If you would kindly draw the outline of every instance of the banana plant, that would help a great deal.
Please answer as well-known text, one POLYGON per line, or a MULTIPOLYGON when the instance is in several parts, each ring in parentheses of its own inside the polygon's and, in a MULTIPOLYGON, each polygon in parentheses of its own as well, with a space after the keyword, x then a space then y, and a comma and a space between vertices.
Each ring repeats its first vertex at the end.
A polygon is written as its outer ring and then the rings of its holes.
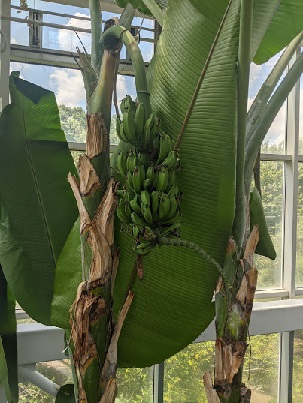
MULTIPOLYGON (((88 109, 88 133, 86 154, 80 159, 79 178, 71 171, 69 181, 76 197, 80 218, 74 225, 75 204, 68 225, 56 243, 59 223, 48 203, 47 193, 41 193, 38 186, 49 192, 47 175, 42 182, 36 174, 37 160, 33 158, 38 130, 34 130, 25 143, 34 190, 37 194, 41 227, 46 235, 41 244, 47 243, 48 268, 39 273, 31 264, 35 257, 20 260, 23 243, 34 252, 36 239, 30 240, 13 226, 13 202, 19 196, 9 194, 13 181, 1 181, 2 232, 3 247, 0 257, 6 279, 15 296, 37 320, 69 329, 69 308, 73 304, 70 348, 75 368, 76 390, 75 399, 80 402, 113 402, 116 394, 115 370, 117 366, 147 366, 163 360, 185 347, 205 329, 216 314, 217 341, 214 389, 209 375, 205 377, 209 401, 239 402, 242 391, 249 400, 249 391, 241 388, 241 371, 256 279, 256 271, 251 264, 258 237, 258 224, 263 247, 259 252, 274 257, 274 253, 270 248, 259 196, 256 192, 251 196, 252 224, 246 217, 250 197, 249 187, 252 175, 252 165, 268 126, 302 71, 300 58, 282 81, 283 89, 272 96, 266 85, 250 114, 246 131, 246 113, 249 67, 252 59, 262 62, 281 50, 301 31, 303 6, 296 4, 295 14, 291 12, 292 1, 260 1, 221 0, 215 4, 204 1, 187 0, 161 1, 144 0, 133 5, 145 4, 159 19, 163 29, 157 49, 148 71, 147 80, 137 44, 124 27, 130 23, 134 11, 128 7, 119 25, 108 29, 101 37, 101 14, 98 1, 91 0, 92 28, 92 58, 79 52, 80 63, 87 93, 88 109), (178 206, 182 215, 181 224, 172 230, 170 225, 164 226, 168 234, 140 230, 139 243, 134 216, 125 220, 121 233, 122 214, 118 207, 119 218, 112 215, 118 200, 126 197, 123 179, 118 174, 122 152, 129 157, 131 148, 142 153, 142 139, 130 141, 123 115, 122 127, 126 134, 113 158, 113 175, 121 180, 122 189, 118 189, 110 177, 108 138, 112 94, 119 51, 123 42, 128 47, 133 59, 139 105, 144 104, 146 121, 154 114, 153 136, 174 151, 181 169, 172 161, 179 200, 179 188, 184 195, 178 206), (148 247, 138 259, 139 247, 149 235, 148 247), (228 354, 233 366, 227 367, 221 356, 228 354), (40 305, 46 288, 48 292, 45 306, 40 305), (211 302, 216 287, 216 303, 211 302), (22 283, 27 277, 26 290, 22 283)), ((11 132, 18 133, 25 123, 31 126, 31 119, 16 119, 17 109, 34 115, 30 101, 23 98, 13 109, 13 120, 20 125, 11 132)), ((142 164, 151 164, 158 176, 163 173, 160 187, 164 189, 165 172, 161 172, 165 159, 160 158, 161 146, 146 147, 152 153, 154 148, 159 151, 142 164)), ((277 78, 299 42, 297 37, 277 67, 273 75, 277 78)), ((28 97, 41 111, 46 102, 39 90, 37 95, 28 97)), ((148 223, 148 195, 144 194, 142 218, 148 223)), ((13 83, 24 95, 26 85, 14 78, 13 83)), ((67 174, 68 166, 60 167, 60 182, 67 174)), ((6 145, 5 151, 15 148, 14 141, 6 145)), ((30 223, 31 213, 24 216, 30 223)), ((123 107, 130 110, 124 101, 123 107)))

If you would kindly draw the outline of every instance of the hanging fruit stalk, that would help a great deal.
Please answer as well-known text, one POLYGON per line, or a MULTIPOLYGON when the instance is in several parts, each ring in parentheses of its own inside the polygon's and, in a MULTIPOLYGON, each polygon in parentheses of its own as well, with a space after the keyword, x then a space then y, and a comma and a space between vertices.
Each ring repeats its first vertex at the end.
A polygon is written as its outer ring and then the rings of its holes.
POLYGON ((117 120, 117 133, 121 140, 132 145, 127 153, 121 152, 117 155, 116 164, 123 188, 119 190, 119 200, 117 213, 120 220, 135 239, 135 252, 139 255, 144 255, 151 251, 159 242, 160 238, 170 236, 179 236, 180 221, 181 217, 180 210, 181 195, 176 184, 176 173, 179 168, 179 161, 178 152, 174 150, 174 143, 170 136, 161 130, 159 120, 152 114, 146 119, 147 114, 143 103, 136 104, 128 95, 121 103, 121 109, 123 116, 123 121, 117 120))

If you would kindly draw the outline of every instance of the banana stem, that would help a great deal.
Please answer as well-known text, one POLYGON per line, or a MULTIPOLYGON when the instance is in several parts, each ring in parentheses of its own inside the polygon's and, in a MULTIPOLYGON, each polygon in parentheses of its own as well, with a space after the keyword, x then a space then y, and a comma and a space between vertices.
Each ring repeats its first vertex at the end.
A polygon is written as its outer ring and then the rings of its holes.
POLYGON ((222 268, 217 261, 213 258, 205 251, 201 248, 195 243, 185 240, 177 238, 172 238, 160 237, 158 241, 159 245, 174 246, 178 246, 185 247, 192 250, 196 252, 202 257, 210 263, 215 266, 221 275, 223 275, 222 270, 222 268))
POLYGON ((121 13, 120 22, 119 20, 120 25, 126 28, 126 29, 130 29, 132 22, 133 19, 135 15, 135 10, 133 6, 129 3, 128 2, 126 6, 124 9, 122 15, 121 13))
POLYGON ((123 42, 127 49, 130 55, 132 60, 135 77, 135 85, 139 103, 143 103, 145 107, 147 118, 151 115, 150 95, 147 89, 147 82, 144 61, 141 52, 135 39, 128 30, 127 30, 122 26, 115 26, 108 29, 103 35, 102 39, 105 50, 111 50, 116 49, 121 41, 123 42))
POLYGON ((100 4, 100 0, 89 0, 89 5, 91 17, 91 28, 92 34, 91 32, 92 43, 91 58, 91 62, 92 66, 96 72, 99 72, 102 55, 101 35, 102 21, 102 16, 100 4))
POLYGON ((241 6, 240 29, 238 63, 238 128, 237 151, 236 178, 236 202, 235 217, 233 227, 233 236, 239 248, 243 248, 246 226, 246 219, 247 197, 244 190, 244 172, 245 158, 246 128, 247 104, 250 66, 250 47, 252 30, 253 12, 253 0, 241 0, 241 6))
POLYGON ((165 13, 164 12, 159 5, 155 0, 143 0, 144 3, 148 8, 161 27, 163 26, 163 22, 165 13))

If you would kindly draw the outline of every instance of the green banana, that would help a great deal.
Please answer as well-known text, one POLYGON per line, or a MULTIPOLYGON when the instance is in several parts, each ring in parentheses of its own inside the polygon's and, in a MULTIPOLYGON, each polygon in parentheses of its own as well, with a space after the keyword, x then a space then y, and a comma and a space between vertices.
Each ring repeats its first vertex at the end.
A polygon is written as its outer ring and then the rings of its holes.
POLYGON ((126 167, 128 171, 132 172, 134 171, 136 166, 137 166, 137 157, 135 153, 136 152, 131 151, 128 156, 126 162, 126 167))
POLYGON ((129 95, 127 95, 121 102, 120 107, 122 114, 130 109, 136 110, 135 109, 135 103, 129 95))
MULTIPOLYGON (((126 133, 125 135, 123 124, 120 122, 119 124, 117 123, 117 128, 118 126, 119 125, 119 130, 117 130, 117 134, 121 141, 129 143, 127 142, 129 142, 127 136, 126 138, 126 133)), ((121 121, 117 118, 117 122, 119 121, 121 121)))
POLYGON ((153 218, 156 223, 159 219, 158 211, 159 205, 159 197, 160 195, 158 191, 153 191, 151 194, 151 205, 153 218))
POLYGON ((123 199, 120 199, 118 203, 117 209, 117 213, 118 217, 122 222, 127 224, 131 222, 131 212, 128 205, 128 209, 127 206, 128 202, 127 204, 123 199))
POLYGON ((150 208, 148 205, 141 202, 141 210, 144 218, 147 223, 151 225, 153 224, 153 219, 150 208))
POLYGON ((133 172, 132 177, 133 188, 137 194, 140 194, 141 188, 143 188, 144 184, 145 176, 145 172, 144 167, 140 166, 136 166, 133 172))
POLYGON ((135 115, 135 128, 137 137, 140 143, 140 144, 144 145, 144 129, 146 116, 145 107, 143 103, 139 103, 136 110, 135 115))
POLYGON ((136 167, 131 176, 132 180, 133 186, 135 193, 140 194, 141 188, 141 182, 140 173, 138 169, 138 167, 136 167))
POLYGON ((168 192, 169 197, 170 196, 172 195, 177 196, 179 192, 178 186, 175 182, 170 188, 168 192))
POLYGON ((151 185, 154 185, 155 173, 154 168, 150 166, 147 170, 146 174, 146 178, 150 180, 151 181, 151 185))
POLYGON ((148 154, 146 153, 138 153, 138 161, 140 164, 141 165, 145 167, 149 167, 150 163, 150 159, 148 154))
POLYGON ((165 133, 161 133, 159 141, 159 152, 158 157, 157 164, 160 164, 166 159, 173 148, 173 143, 170 137, 165 133))
POLYGON ((126 191, 130 193, 130 194, 135 193, 136 193, 134 188, 133 181, 133 176, 131 171, 128 171, 127 173, 125 185, 126 191))
POLYGON ((143 186, 145 190, 148 190, 150 188, 151 184, 151 180, 149 179, 145 179, 143 183, 143 186))
POLYGON ((140 230, 139 229, 136 225, 133 225, 132 230, 133 235, 135 239, 138 238, 140 230))
POLYGON ((158 208, 159 214, 159 219, 160 221, 165 219, 169 212, 171 203, 170 198, 164 193, 163 193, 160 198, 159 201, 159 210, 158 208))
POLYGON ((140 207, 141 205, 139 196, 136 194, 134 198, 129 202, 130 204, 130 208, 131 206, 132 210, 138 214, 141 214, 141 207, 140 207))
POLYGON ((124 152, 120 152, 117 157, 117 168, 122 177, 125 178, 127 174, 127 158, 124 152))
POLYGON ((169 169, 168 182, 167 190, 171 189, 176 182, 176 175, 174 170, 173 169, 169 169))
POLYGON ((150 148, 150 144, 152 140, 152 136, 153 130, 152 130, 155 124, 155 116, 152 112, 151 114, 147 120, 144 127, 144 132, 145 136, 144 143, 145 148, 148 149, 150 148))
POLYGON ((174 168, 177 164, 177 158, 178 160, 177 152, 173 150, 172 150, 165 159, 162 163, 164 166, 170 169, 170 168, 174 168))
POLYGON ((170 208, 168 213, 165 218, 167 221, 172 220, 173 217, 175 217, 178 207, 178 203, 175 197, 173 196, 169 196, 170 202, 170 208))
POLYGON ((135 225, 137 225, 140 229, 140 227, 142 228, 146 226, 146 224, 145 220, 140 217, 137 213, 133 212, 132 214, 131 212, 131 219, 135 225))
POLYGON ((169 180, 169 172, 167 168, 163 167, 161 167, 161 169, 157 171, 156 175, 157 175, 156 185, 155 185, 157 190, 161 192, 165 192, 168 186, 169 180))
POLYGON ((150 194, 147 190, 143 190, 142 192, 141 190, 141 206, 144 205, 145 205, 149 207, 150 205, 151 198, 150 194))
POLYGON ((128 141, 129 142, 136 145, 137 141, 137 139, 135 129, 135 123, 134 119, 135 115, 134 111, 132 109, 128 109, 130 110, 124 112, 123 115, 123 121, 122 123, 124 132, 128 141))

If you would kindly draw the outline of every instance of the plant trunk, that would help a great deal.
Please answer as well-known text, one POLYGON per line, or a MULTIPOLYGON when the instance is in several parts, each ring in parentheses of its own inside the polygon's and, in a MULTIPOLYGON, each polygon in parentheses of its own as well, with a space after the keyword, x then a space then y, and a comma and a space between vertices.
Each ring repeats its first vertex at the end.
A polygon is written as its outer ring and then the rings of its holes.
MULTIPOLYGON (((115 401, 116 393, 117 343, 123 322, 133 298, 133 293, 129 293, 115 324, 113 316, 112 307, 113 302, 112 291, 119 260, 118 252, 114 246, 114 215, 117 202, 116 189, 116 184, 110 176, 109 155, 109 121, 103 117, 102 111, 87 115, 87 142, 86 153, 80 157, 78 166, 79 180, 70 174, 68 179, 75 195, 80 215, 80 232, 82 247, 82 258, 83 282, 78 286, 77 297, 71 309, 71 333, 73 356, 73 363, 77 380, 77 393, 76 400, 80 403, 111 403, 115 401)), ((103 105, 110 105, 115 77, 115 68, 118 56, 116 52, 104 51, 102 65, 103 79, 107 81, 102 94, 103 105)))
POLYGON ((217 339, 215 345, 215 366, 214 385, 212 385, 212 381, 210 373, 204 374, 204 383, 209 403, 216 403, 220 402, 233 403, 243 403, 250 402, 251 391, 242 384, 242 373, 244 356, 248 345, 247 340, 249 326, 257 280, 258 272, 253 266, 253 258, 256 246, 259 239, 259 234, 258 227, 255 225, 247 241, 244 253, 241 259, 237 258, 236 247, 234 241, 230 240, 223 269, 225 281, 220 277, 217 285, 215 301, 216 305, 216 325, 217 339), (229 280, 229 284, 225 283, 229 280))

